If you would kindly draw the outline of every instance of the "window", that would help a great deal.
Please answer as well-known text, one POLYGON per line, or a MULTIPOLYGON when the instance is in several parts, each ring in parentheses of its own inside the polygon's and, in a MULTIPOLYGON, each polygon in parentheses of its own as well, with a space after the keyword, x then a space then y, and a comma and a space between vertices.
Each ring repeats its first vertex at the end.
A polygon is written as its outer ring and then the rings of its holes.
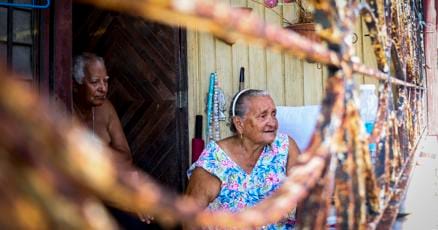
MULTIPOLYGON (((36 79, 35 69, 35 37, 37 33, 35 22, 35 15, 34 10, 25 8, 18 8, 7 6, 0 6, 0 62, 19 74, 23 80, 32 85, 34 84, 36 79)), ((32 0, 9 0, 10 3, 32 3, 32 0)))

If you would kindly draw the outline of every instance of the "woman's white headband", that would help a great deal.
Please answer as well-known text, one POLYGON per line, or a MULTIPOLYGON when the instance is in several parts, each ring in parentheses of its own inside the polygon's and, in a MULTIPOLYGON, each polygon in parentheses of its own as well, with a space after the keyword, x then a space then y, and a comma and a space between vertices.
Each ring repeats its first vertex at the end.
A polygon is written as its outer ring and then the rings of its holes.
POLYGON ((244 89, 242 90, 238 93, 234 99, 232 106, 232 115, 233 117, 236 116, 235 111, 236 104, 238 100, 238 99, 241 95, 242 94, 247 91, 251 89, 244 89))

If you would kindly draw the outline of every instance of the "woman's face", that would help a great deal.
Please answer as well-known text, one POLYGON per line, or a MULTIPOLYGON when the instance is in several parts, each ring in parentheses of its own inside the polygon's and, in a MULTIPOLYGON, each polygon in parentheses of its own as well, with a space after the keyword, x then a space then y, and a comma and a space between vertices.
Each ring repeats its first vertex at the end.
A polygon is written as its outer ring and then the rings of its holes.
POLYGON ((86 101, 93 106, 99 106, 103 104, 106 98, 108 89, 108 82, 109 78, 106 71, 104 64, 96 60, 89 63, 85 66, 84 73, 85 73, 84 80, 82 85, 84 89, 85 97, 86 101))
POLYGON ((246 103, 247 107, 247 111, 242 120, 243 124, 243 136, 248 139, 255 143, 262 144, 268 144, 272 143, 275 139, 278 127, 278 122, 276 116, 276 107, 271 97, 269 96, 255 96, 247 99, 246 103))

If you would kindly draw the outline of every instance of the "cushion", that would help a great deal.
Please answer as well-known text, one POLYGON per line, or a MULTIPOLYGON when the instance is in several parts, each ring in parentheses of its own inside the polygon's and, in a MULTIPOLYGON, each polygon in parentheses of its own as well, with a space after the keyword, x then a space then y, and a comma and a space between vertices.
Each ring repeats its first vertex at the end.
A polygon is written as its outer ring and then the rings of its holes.
POLYGON ((312 134, 314 130, 319 113, 320 107, 319 105, 309 105, 307 106, 277 106, 277 117, 279 124, 279 131, 287 134, 293 138, 296 142, 298 146, 301 151, 305 149, 309 143, 312 134))

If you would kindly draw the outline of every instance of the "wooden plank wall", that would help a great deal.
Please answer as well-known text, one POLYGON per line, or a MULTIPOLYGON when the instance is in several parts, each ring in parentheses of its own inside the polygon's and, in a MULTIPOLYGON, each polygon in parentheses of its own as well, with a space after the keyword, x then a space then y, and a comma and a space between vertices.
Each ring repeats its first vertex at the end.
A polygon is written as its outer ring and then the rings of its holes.
MULTIPOLYGON (((240 66, 245 68, 245 88, 255 88, 268 90, 272 96, 277 105, 290 106, 312 105, 319 104, 323 96, 327 71, 325 67, 315 63, 310 63, 279 53, 238 41, 232 45, 227 44, 209 34, 188 31, 187 35, 188 49, 189 111, 189 137, 192 138, 194 134, 194 122, 196 113, 204 116, 203 133, 205 141, 206 105, 206 97, 208 89, 210 72, 217 72, 220 86, 224 92, 227 100, 226 113, 228 117, 228 110, 231 99, 238 89, 239 73, 240 66)), ((288 4, 270 9, 266 8, 261 4, 252 0, 224 0, 232 6, 239 7, 252 7, 252 13, 257 14, 268 22, 282 25, 282 16, 291 23, 297 22, 297 7, 295 3, 288 4)), ((365 24, 359 21, 356 25, 357 42, 354 44, 357 55, 362 62, 372 67, 376 67, 376 60, 370 44, 369 37, 362 36, 367 33, 365 24)), ((378 83, 373 79, 360 75, 353 78, 357 84, 370 83, 378 83)), ((221 138, 230 135, 226 122, 221 122, 221 138)))

